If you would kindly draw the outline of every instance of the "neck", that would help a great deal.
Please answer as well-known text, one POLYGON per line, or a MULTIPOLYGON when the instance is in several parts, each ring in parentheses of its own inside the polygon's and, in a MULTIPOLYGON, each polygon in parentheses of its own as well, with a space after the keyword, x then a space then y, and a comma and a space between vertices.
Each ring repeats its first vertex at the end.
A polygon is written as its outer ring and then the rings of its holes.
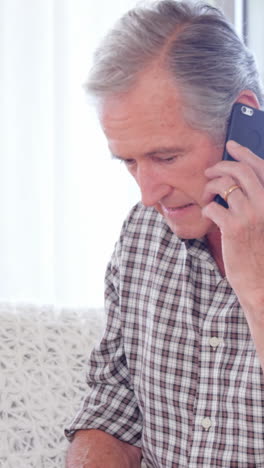
POLYGON ((222 249, 221 237, 221 233, 219 229, 217 229, 213 231, 209 233, 208 233, 206 237, 209 249, 218 267, 220 272, 223 277, 225 276, 225 269, 223 260, 222 249))

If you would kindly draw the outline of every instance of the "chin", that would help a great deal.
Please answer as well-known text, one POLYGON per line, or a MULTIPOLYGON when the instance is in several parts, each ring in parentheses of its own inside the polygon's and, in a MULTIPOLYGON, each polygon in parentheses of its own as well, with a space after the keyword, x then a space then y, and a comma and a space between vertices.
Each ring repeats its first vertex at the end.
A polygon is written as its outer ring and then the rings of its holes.
POLYGON ((170 228, 174 234, 178 237, 182 239, 198 239, 203 237, 213 230, 215 225, 209 220, 204 220, 200 223, 194 224, 190 223, 189 225, 181 226, 176 225, 172 223, 168 222, 167 223, 170 228))

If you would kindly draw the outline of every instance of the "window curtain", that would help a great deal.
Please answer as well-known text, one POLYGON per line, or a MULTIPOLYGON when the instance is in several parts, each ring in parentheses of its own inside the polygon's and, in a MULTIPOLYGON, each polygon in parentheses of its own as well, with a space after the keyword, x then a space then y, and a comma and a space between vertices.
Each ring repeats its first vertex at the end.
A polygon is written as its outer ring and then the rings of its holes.
POLYGON ((111 160, 106 143, 98 124, 95 111, 88 102, 83 87, 91 62, 92 53, 101 37, 115 19, 136 2, 123 0, 114 2, 86 0, 0 0, 0 126, 1 130, 0 213, 0 301, 25 301, 66 305, 101 307, 103 303, 103 278, 106 265, 121 227, 122 221, 130 208, 139 198, 138 188, 120 164, 111 160))
MULTIPOLYGON (((65 305, 101 307, 103 303, 103 280, 105 268, 124 218, 132 205, 139 200, 139 192, 134 182, 119 163, 111 160, 106 143, 98 124, 96 114, 85 95, 83 87, 91 62, 92 53, 101 38, 117 17, 136 4, 138 0, 101 0, 97 3, 92 0, 0 0, 0 159, 0 300, 15 301, 27 301, 65 305)), ((211 3, 230 9, 241 5, 242 0, 211 0, 211 3)))

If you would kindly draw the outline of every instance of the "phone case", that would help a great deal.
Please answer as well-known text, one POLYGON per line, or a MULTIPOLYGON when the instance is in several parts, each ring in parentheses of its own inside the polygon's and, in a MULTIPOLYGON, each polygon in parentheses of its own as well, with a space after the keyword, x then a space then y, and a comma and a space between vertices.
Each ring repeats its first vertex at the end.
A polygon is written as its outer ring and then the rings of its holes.
MULTIPOLYGON (((262 159, 264 159, 264 112, 246 105, 237 102, 233 107, 230 119, 228 124, 228 128, 226 142, 231 139, 248 148, 262 159)), ((228 208, 228 205, 220 195, 216 195, 214 200, 224 207, 228 208)), ((223 160, 235 160, 228 153, 225 148, 223 156, 223 160)))

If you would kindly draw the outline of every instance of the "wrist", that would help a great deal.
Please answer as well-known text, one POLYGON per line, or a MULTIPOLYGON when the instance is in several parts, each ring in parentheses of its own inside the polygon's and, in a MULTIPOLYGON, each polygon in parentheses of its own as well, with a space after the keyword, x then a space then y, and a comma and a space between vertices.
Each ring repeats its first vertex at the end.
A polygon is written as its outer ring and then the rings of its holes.
POLYGON ((69 449, 68 454, 66 468, 105 468, 106 466, 109 468, 140 468, 141 460, 141 452, 140 448, 133 446, 114 437, 107 433, 100 430, 80 430, 76 432, 74 439, 69 449))

